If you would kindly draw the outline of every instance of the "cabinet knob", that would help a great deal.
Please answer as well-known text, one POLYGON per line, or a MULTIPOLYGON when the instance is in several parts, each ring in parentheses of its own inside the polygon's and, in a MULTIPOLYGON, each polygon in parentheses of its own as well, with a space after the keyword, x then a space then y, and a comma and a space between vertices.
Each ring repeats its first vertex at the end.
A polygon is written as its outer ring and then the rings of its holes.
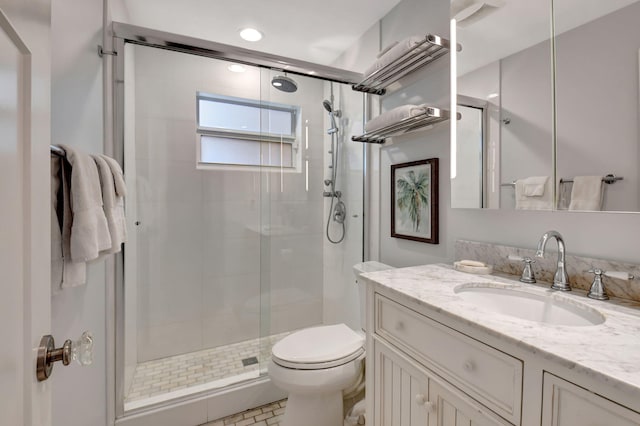
POLYGON ((424 406, 426 410, 430 413, 434 411, 435 409, 435 404, 429 401, 428 401, 427 397, 423 394, 417 394, 415 397, 415 402, 419 405, 424 406))
POLYGON ((395 330, 397 331, 401 331, 404 330, 405 326, 403 322, 402 321, 398 321, 395 326, 395 330))
POLYGON ((471 361, 466 361, 464 365, 464 369, 468 372, 472 372, 475 370, 475 366, 473 362, 471 361))

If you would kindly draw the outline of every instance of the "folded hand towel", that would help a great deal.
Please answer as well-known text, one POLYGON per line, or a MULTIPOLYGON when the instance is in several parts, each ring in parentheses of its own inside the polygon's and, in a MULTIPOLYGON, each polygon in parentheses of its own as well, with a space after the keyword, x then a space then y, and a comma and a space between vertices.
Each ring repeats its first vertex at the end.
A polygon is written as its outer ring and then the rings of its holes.
MULTIPOLYGON (((102 155, 92 155, 99 171, 104 207, 104 211, 108 226, 112 244, 110 248, 101 253, 108 254, 119 252, 121 248, 121 244, 126 241, 126 225, 124 213, 124 203, 123 196, 118 195, 116 181, 119 179, 122 180, 121 185, 123 185, 122 173, 121 169, 115 160, 102 155), (112 173, 115 168, 116 172, 112 173), (111 160, 114 164, 110 164, 111 160), (116 175, 119 175, 117 180, 116 175)), ((120 192, 125 193, 124 186, 121 186, 120 192)))
POLYGON ((545 191, 545 186, 549 178, 548 176, 538 176, 534 177, 530 177, 522 180, 524 187, 524 195, 528 197, 538 196, 543 196, 545 191))
POLYGON ((53 155, 51 159, 51 247, 51 275, 52 293, 56 294, 62 288, 75 287, 86 283, 86 264, 82 262, 72 262, 70 252, 70 240, 72 217, 70 201, 70 168, 65 159, 53 155))
POLYGON ((59 145, 66 151, 66 158, 71 166, 70 197, 72 214, 72 219, 70 239, 70 245, 71 261, 76 262, 86 262, 97 258, 101 251, 111 248, 111 240, 107 222, 104 212, 99 177, 95 161, 88 155, 67 145, 59 145))
POLYGON ((516 209, 529 210, 552 210, 553 195, 551 178, 543 176, 516 180, 515 191, 515 195, 516 209), (527 193, 532 194, 541 194, 539 195, 527 195, 527 193), (542 188, 539 187, 543 181, 542 188))
POLYGON ((575 176, 571 196, 571 201, 569 206, 569 210, 577 210, 598 211, 602 210, 603 196, 603 187, 602 176, 575 176))
POLYGON ((365 124, 365 132, 368 133, 399 122, 404 119, 424 113, 427 109, 423 106, 411 105, 404 105, 390 110, 383 113, 369 121, 365 124))
POLYGON ((369 67, 364 72, 365 77, 368 77, 375 72, 382 68, 392 63, 417 46, 425 40, 425 36, 412 36, 394 44, 389 48, 385 49, 384 53, 369 67))

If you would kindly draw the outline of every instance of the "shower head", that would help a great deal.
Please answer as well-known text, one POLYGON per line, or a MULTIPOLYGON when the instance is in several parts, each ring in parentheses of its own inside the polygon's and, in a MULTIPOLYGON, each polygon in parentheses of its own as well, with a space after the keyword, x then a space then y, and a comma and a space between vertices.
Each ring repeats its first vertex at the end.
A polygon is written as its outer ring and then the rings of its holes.
POLYGON ((336 122, 335 117, 340 117, 342 113, 338 110, 334 110, 333 107, 332 102, 328 100, 324 100, 322 104, 329 114, 329 115, 331 122, 331 128, 327 131, 330 135, 338 132, 338 128, 336 122))
POLYGON ((286 76, 276 76, 272 79, 271 83, 273 87, 283 92, 292 93, 297 91, 297 84, 294 80, 290 78, 286 76))
POLYGON ((341 117, 341 110, 334 110, 332 102, 328 100, 324 100, 322 103, 325 110, 331 114, 335 115, 335 117, 341 117))

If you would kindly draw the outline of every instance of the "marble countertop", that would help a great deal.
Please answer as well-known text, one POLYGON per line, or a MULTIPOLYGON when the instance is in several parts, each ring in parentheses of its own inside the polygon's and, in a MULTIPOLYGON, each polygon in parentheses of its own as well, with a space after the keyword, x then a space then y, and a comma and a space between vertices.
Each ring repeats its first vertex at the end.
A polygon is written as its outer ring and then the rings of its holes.
POLYGON ((640 304, 617 299, 598 301, 587 298, 585 292, 578 290, 566 293, 550 290, 547 286, 520 283, 516 277, 510 279, 494 275, 474 275, 453 270, 449 265, 438 264, 401 268, 363 274, 364 280, 397 295, 400 303, 404 299, 409 299, 456 321, 478 329, 508 344, 513 345, 592 378, 640 399, 640 304), (530 321, 489 311, 481 306, 464 300, 453 291, 455 287, 463 284, 520 287, 530 292, 546 295, 573 303, 580 303, 598 311, 605 317, 604 323, 598 325, 580 326, 561 326, 530 321))

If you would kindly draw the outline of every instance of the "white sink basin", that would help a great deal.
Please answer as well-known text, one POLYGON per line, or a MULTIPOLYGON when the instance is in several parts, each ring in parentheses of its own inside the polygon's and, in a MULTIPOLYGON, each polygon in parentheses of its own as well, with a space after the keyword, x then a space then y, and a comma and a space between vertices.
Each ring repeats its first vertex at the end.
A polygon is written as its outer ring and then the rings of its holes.
POLYGON ((587 305, 576 301, 558 297, 557 293, 539 293, 516 288, 497 285, 477 284, 464 284, 456 287, 453 291, 465 301, 479 306, 490 311, 519 318, 525 320, 554 325, 571 326, 591 326, 601 324, 606 320, 601 313, 587 305))

